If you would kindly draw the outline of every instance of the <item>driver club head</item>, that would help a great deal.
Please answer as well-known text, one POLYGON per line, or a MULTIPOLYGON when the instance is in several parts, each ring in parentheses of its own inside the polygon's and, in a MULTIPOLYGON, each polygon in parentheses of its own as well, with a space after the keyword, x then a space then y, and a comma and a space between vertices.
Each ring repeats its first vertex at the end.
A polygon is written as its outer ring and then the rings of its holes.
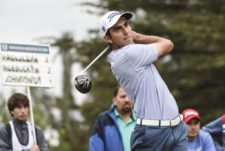
POLYGON ((92 84, 91 80, 85 75, 79 75, 77 76, 76 76, 74 80, 74 84, 77 90, 82 93, 87 93, 91 90, 92 84))

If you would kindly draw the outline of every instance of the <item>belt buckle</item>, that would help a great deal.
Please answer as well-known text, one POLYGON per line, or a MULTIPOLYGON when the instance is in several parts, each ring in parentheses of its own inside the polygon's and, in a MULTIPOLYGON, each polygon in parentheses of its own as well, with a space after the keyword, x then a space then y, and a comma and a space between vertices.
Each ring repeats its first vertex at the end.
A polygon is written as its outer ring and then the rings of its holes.
POLYGON ((161 126, 161 120, 159 120, 159 124, 158 124, 160 128, 161 126))

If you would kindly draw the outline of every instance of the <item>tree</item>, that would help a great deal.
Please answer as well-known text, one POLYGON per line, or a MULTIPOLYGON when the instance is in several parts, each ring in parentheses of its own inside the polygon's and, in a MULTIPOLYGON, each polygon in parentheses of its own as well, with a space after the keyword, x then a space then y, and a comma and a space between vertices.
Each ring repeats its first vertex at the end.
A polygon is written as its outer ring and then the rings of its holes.
POLYGON ((62 120, 57 124, 55 123, 60 133, 62 143, 60 149, 58 146, 57 150, 68 150, 73 151, 86 150, 88 146, 83 146, 79 144, 84 144, 83 142, 85 138, 85 131, 81 128, 82 124, 82 123, 75 118, 73 118, 73 112, 78 110, 79 108, 75 101, 75 98, 74 98, 72 93, 73 89, 71 81, 71 74, 72 66, 76 61, 75 53, 76 43, 73 38, 71 34, 67 33, 64 33, 61 38, 56 39, 53 45, 59 48, 59 52, 62 58, 63 66, 63 87, 62 92, 63 90, 63 94, 62 98, 57 98, 56 102, 57 106, 61 111, 62 120))
POLYGON ((52 47, 58 48, 58 52, 57 56, 61 56, 62 60, 63 69, 62 74, 62 96, 58 97, 51 95, 39 88, 33 88, 32 91, 33 96, 37 105, 43 109, 36 108, 35 113, 39 112, 41 116, 36 117, 35 119, 38 123, 45 124, 43 127, 47 126, 58 131, 59 137, 60 145, 55 147, 51 145, 51 150, 58 151, 66 150, 67 151, 74 151, 87 150, 87 144, 86 146, 87 138, 87 132, 83 124, 74 113, 79 112, 79 107, 76 102, 76 98, 74 96, 72 92, 74 89, 72 86, 72 82, 71 73, 73 64, 77 62, 76 47, 76 43, 73 37, 70 33, 64 33, 61 37, 57 38, 53 37, 43 37, 38 39, 42 41, 47 41, 48 44, 50 40, 52 47), (56 110, 59 112, 59 116, 56 116, 52 110, 56 110))
MULTIPOLYGON (((173 0, 168 1, 166 0, 130 0, 126 1, 112 0, 100 0, 98 4, 88 3, 82 3, 86 5, 97 7, 100 15, 108 10, 123 10, 133 12, 134 16, 131 24, 133 24, 133 29, 141 33, 163 36, 172 39, 175 45, 173 53, 162 58, 156 65, 171 91, 175 97, 179 105, 181 110, 189 107, 193 107, 198 109, 202 115, 203 123, 221 115, 224 111, 225 85, 225 81, 223 77, 225 76, 225 51, 223 51, 225 35, 225 2, 221 0, 216 1, 184 0, 185 1, 173 0), (206 114, 210 112, 215 114, 206 114)), ((111 92, 116 83, 111 74, 109 64, 106 63, 105 58, 101 58, 92 68, 89 72, 95 86, 91 93, 93 99, 83 105, 82 112, 90 128, 98 113, 109 107, 110 102, 104 101, 111 99, 111 92)), ((99 50, 103 49, 105 45, 98 39, 97 29, 92 29, 90 35, 96 33, 94 38, 81 43, 77 51, 80 56, 86 57, 85 61, 81 59, 80 61, 84 66, 94 58, 99 50)))
POLYGON ((6 122, 10 119, 10 115, 9 115, 7 107, 6 102, 4 99, 2 94, 0 94, 0 115, 1 113, 0 122, 0 127, 6 122))
MULTIPOLYGON (((223 50, 225 35, 225 15, 225 2, 221 0, 214 1, 186 0, 181 1, 177 0, 129 0, 125 1, 113 0, 99 0, 99 3, 82 3, 86 6, 93 6, 97 8, 100 15, 107 10, 124 10, 133 12, 134 16, 132 20, 133 29, 141 33, 163 36, 172 39, 175 45, 173 53, 162 58, 156 65, 171 91, 175 97, 179 105, 181 110, 188 107, 193 107, 199 110, 202 116, 202 122, 204 123, 217 117, 224 113, 225 83, 224 77, 225 73, 225 54, 223 50), (207 113, 211 111, 212 115, 207 113)), ((91 92, 87 96, 85 102, 81 107, 76 104, 76 100, 72 94, 71 66, 76 62, 80 62, 82 67, 86 67, 106 46, 98 37, 98 29, 90 29, 90 36, 93 38, 76 43, 71 34, 67 33, 63 34, 62 37, 54 39, 53 46, 59 48, 59 53, 63 61, 63 96, 58 98, 50 96, 38 91, 35 93, 40 99, 49 113, 42 112, 41 116, 48 116, 52 127, 59 131, 61 144, 58 148, 52 148, 56 151, 63 150, 73 151, 80 150, 87 150, 88 146, 88 136, 90 135, 91 129, 96 118, 99 113, 109 108, 111 104, 112 94, 117 82, 111 72, 110 66, 105 59, 106 55, 102 56, 86 73, 91 78, 93 85, 91 92), (58 121, 54 119, 54 115, 49 110, 54 107, 59 109, 63 118, 58 121), (72 117, 70 112, 78 111, 79 109, 84 117, 84 122, 72 117)), ((42 123, 41 118, 38 119, 42 123)))

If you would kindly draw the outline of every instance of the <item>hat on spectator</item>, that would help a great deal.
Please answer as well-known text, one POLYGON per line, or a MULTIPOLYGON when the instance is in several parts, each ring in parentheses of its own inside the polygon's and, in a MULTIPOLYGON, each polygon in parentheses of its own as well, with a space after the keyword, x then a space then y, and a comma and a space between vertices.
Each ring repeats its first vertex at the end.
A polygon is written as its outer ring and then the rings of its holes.
POLYGON ((198 112, 196 110, 192 109, 185 109, 182 114, 183 116, 183 120, 186 124, 187 123, 191 120, 193 119, 197 119, 200 120, 200 116, 198 112))
POLYGON ((128 21, 133 15, 129 12, 124 12, 114 11, 110 11, 108 12, 100 19, 99 28, 101 37, 104 37, 106 34, 109 28, 110 28, 116 24, 121 17, 125 17, 128 21))

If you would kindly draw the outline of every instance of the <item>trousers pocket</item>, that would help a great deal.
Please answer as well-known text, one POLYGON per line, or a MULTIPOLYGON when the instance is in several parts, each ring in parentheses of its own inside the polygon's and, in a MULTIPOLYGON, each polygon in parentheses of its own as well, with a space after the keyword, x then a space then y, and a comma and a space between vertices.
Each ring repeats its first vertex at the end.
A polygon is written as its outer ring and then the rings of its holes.
POLYGON ((138 149, 139 147, 143 142, 143 140, 145 133, 145 129, 144 127, 140 125, 136 125, 134 131, 132 132, 131 139, 131 151, 136 151, 137 147, 138 149))

